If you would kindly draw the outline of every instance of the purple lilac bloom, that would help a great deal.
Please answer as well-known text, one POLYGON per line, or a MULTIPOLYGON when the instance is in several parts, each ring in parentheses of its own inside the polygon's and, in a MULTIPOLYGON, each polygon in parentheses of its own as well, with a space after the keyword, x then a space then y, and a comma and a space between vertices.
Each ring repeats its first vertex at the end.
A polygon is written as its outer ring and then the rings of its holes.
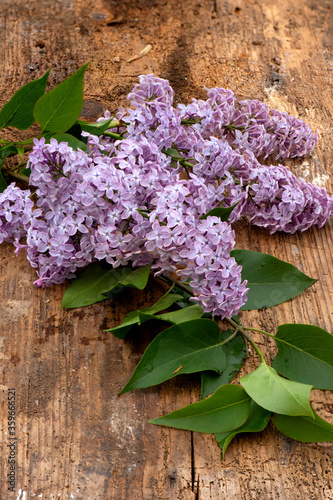
MULTIPOLYGON (((255 224, 267 228, 271 233, 281 229, 287 232, 302 231, 315 224, 320 228, 333 214, 333 200, 324 190, 297 178, 285 167, 262 166, 256 158, 277 152, 279 159, 307 154, 315 145, 317 137, 305 123, 289 115, 272 110, 258 101, 243 101, 237 104, 234 93, 220 88, 207 90, 207 100, 193 100, 191 104, 173 107, 173 91, 167 81, 149 75, 141 77, 129 96, 131 108, 118 111, 119 126, 116 130, 122 139, 83 133, 87 138, 87 151, 75 151, 65 143, 59 143, 53 138, 48 145, 44 139, 36 140, 28 164, 31 169, 30 183, 35 189, 37 200, 35 207, 30 198, 30 190, 23 191, 12 183, 0 197, 0 241, 13 241, 17 251, 24 247, 29 261, 38 274, 37 285, 41 287, 73 278, 77 270, 96 260, 105 260, 114 267, 131 263, 134 267, 151 263, 155 274, 177 273, 183 281, 189 281, 194 293, 193 299, 199 302, 206 311, 223 318, 236 314, 246 300, 246 283, 241 280, 241 268, 229 254, 234 246, 234 232, 229 224, 215 217, 204 217, 212 208, 236 206, 229 218, 231 224, 245 214, 255 224)), ((101 120, 111 118, 107 111, 101 120)))
POLYGON ((18 245, 21 238, 25 236, 27 226, 32 215, 34 204, 30 198, 31 194, 30 190, 22 190, 13 183, 12 182, 0 195, 0 243, 7 241, 18 245))
POLYGON ((321 227, 333 216, 333 197, 329 196, 324 188, 320 188, 295 177, 290 170, 282 165, 268 167, 260 166, 252 170, 248 201, 243 208, 242 214, 249 216, 254 225, 267 228, 271 234, 277 231, 283 231, 289 233, 293 233, 297 231, 303 231, 314 225, 321 227))
POLYGON ((188 236, 185 244, 179 255, 185 259, 186 267, 178 271, 182 279, 190 279, 190 285, 194 291, 195 295, 192 299, 198 301, 205 311, 210 312, 214 315, 222 317, 229 317, 237 312, 246 301, 246 281, 242 282, 241 275, 241 268, 229 254, 234 245, 234 232, 228 223, 222 222, 216 217, 207 217, 207 219, 200 222, 195 229, 188 236))
POLYGON ((276 110, 269 109, 267 105, 257 100, 246 100, 238 102, 239 106, 235 110, 234 116, 231 122, 236 127, 234 138, 229 142, 241 151, 249 150, 257 157, 266 157, 271 154, 276 154, 276 159, 292 158, 309 154, 318 142, 318 133, 314 134, 309 126, 305 122, 283 112, 276 110))

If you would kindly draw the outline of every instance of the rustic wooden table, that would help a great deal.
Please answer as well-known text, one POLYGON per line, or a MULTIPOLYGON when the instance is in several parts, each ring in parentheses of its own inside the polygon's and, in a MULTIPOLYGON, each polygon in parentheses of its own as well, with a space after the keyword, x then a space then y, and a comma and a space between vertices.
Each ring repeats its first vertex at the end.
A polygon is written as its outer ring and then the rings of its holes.
MULTIPOLYGON (((148 425, 148 420, 199 400, 199 378, 182 376, 157 387, 117 396, 136 365, 152 333, 147 329, 142 331, 143 341, 123 342, 102 331, 119 323, 128 310, 151 303, 163 290, 152 284, 144 294, 131 292, 124 303, 112 300, 81 309, 63 311, 60 307, 65 285, 41 290, 31 286, 36 276, 23 255, 15 256, 10 245, 0 246, 0 384, 1 391, 0 422, 0 498, 23 500, 35 498, 89 500, 246 499, 333 499, 332 444, 301 444, 283 436, 270 425, 264 432, 234 439, 224 460, 213 436, 148 425), (16 493, 7 490, 8 459, 7 390, 14 387, 16 396, 16 493)), ((179 102, 205 96, 204 87, 223 86, 231 89, 240 97, 261 99, 272 107, 297 115, 319 130, 320 140, 315 152, 304 160, 288 162, 293 171, 307 180, 323 184, 332 193, 333 130, 332 123, 333 104, 332 89, 333 78, 331 4, 329 0, 153 0, 29 0, 0 0, 0 105, 4 104, 21 85, 40 76, 50 67, 50 89, 86 62, 91 61, 85 80, 84 118, 92 121, 106 109, 113 112, 121 105, 126 105, 126 96, 136 82, 138 75, 151 73, 169 79, 179 102), (148 45, 154 48, 144 57, 127 65, 126 60, 148 45)), ((332 224, 300 234, 271 236, 242 222, 237 225, 237 246, 268 253, 288 261, 319 281, 298 298, 268 310, 243 313, 246 325, 275 332, 277 325, 286 322, 312 323, 333 332, 332 224)), ((333 423, 333 396, 329 393, 314 391, 312 404, 322 417, 333 423)), ((273 344, 257 336, 258 343, 269 357, 273 355, 273 344)), ((252 368, 258 361, 252 356, 252 368)))

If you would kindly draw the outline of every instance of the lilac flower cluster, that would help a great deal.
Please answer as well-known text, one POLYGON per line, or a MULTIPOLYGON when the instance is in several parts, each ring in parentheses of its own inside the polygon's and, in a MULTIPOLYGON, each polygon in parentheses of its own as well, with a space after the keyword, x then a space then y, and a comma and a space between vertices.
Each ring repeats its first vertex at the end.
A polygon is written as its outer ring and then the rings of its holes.
POLYGON ((322 227, 333 214, 333 197, 329 197, 325 189, 311 184, 295 177, 286 167, 281 165, 272 167, 260 166, 252 170, 250 177, 250 188, 247 202, 243 210, 251 219, 254 224, 269 229, 271 234, 277 231, 283 231, 289 233, 293 233, 297 231, 303 231, 314 225, 322 227))
MULTIPOLYGON (((85 133, 88 151, 75 151, 65 143, 59 143, 53 138, 48 145, 44 139, 36 140, 28 164, 31 169, 30 183, 35 191, 36 202, 32 203, 30 190, 24 191, 12 184, 0 196, 0 241, 11 241, 18 250, 25 248, 27 258, 38 274, 37 285, 44 286, 74 277, 77 270, 96 260, 104 260, 114 267, 130 263, 134 266, 150 264, 156 274, 175 273, 192 287, 195 298, 206 311, 223 318, 237 313, 246 300, 246 283, 241 280, 241 268, 230 255, 235 243, 235 233, 229 224, 247 215, 254 224, 268 228, 270 232, 304 230, 314 224, 321 227, 333 214, 333 200, 325 191, 297 178, 284 166, 268 167, 259 164, 258 157, 277 151, 280 158, 308 153, 318 140, 308 126, 292 117, 268 109, 257 101, 244 101, 238 104, 232 92, 224 89, 210 89, 206 101, 193 100, 192 104, 173 107, 173 91, 167 81, 149 75, 142 77, 129 96, 131 108, 118 111, 119 126, 116 134, 99 137, 85 133), (228 223, 206 213, 219 206, 234 207, 228 223)), ((108 111, 102 119, 111 117, 108 111)))
POLYGON ((180 115, 183 120, 192 120, 196 122, 195 127, 203 137, 207 138, 213 135, 225 140, 235 149, 243 153, 250 151, 257 157, 267 158, 270 154, 276 154, 276 159, 282 159, 303 156, 311 152, 318 140, 318 134, 313 134, 309 125, 285 113, 270 109, 267 105, 257 100, 245 100, 237 103, 234 95, 231 91, 220 88, 209 89, 207 101, 195 100, 189 105, 179 105, 180 115))
POLYGON ((13 183, 2 193, 0 193, 0 244, 4 241, 18 241, 25 236, 32 214, 34 204, 30 198, 31 194, 30 190, 22 190, 13 183))

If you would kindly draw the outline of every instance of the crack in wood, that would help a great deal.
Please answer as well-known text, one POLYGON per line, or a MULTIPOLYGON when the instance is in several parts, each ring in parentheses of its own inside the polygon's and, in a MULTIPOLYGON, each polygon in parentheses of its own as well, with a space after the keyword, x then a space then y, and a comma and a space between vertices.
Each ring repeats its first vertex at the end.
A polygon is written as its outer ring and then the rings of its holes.
POLYGON ((192 492, 194 492, 195 480, 195 470, 194 451, 194 444, 193 433, 191 430, 191 488, 192 492))
POLYGON ((195 496, 195 500, 199 500, 199 481, 200 477, 198 473, 198 475, 196 489, 195 496))
POLYGON ((194 498, 195 500, 199 500, 199 474, 197 479, 196 481, 195 474, 195 466, 194 445, 194 440, 193 436, 194 436, 193 432, 191 432, 191 491, 195 494, 194 498))

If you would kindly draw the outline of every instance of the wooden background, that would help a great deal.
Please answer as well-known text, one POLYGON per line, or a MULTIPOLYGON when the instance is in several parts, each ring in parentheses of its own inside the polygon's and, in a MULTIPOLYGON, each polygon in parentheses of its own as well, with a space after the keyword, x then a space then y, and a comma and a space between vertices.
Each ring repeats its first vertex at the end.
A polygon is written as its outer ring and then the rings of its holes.
MULTIPOLYGON (((152 500, 265 499, 333 499, 332 444, 301 444, 283 436, 270 424, 264 432, 235 438, 224 460, 213 436, 153 426, 148 420, 199 400, 199 377, 181 376, 160 386, 118 397, 118 393, 130 376, 153 332, 145 328, 137 341, 123 342, 102 331, 118 323, 128 310, 151 303, 162 290, 152 284, 144 294, 131 292, 125 302, 111 300, 82 309, 67 311, 60 308, 65 285, 39 290, 32 286, 35 276, 22 254, 17 258, 8 244, 0 246, 0 392, 3 396, 0 409, 0 499, 152 500), (16 493, 8 492, 6 482, 8 470, 7 387, 15 388, 17 409, 16 418, 16 493)), ((314 153, 303 161, 289 163, 294 172, 333 191, 331 176, 333 155, 332 94, 333 73, 331 3, 327 0, 140 0, 0 0, 0 105, 4 104, 20 86, 40 76, 50 67, 49 88, 60 82, 87 61, 92 61, 86 75, 84 117, 93 120, 107 108, 113 113, 120 105, 126 105, 126 96, 136 82, 138 74, 151 73, 169 79, 175 90, 177 103, 204 97, 204 87, 223 86, 232 89, 238 97, 259 99, 278 109, 297 115, 319 130, 320 142, 314 153), (129 64, 125 61, 148 44, 153 47, 146 57, 129 64)), ((300 234, 269 236, 264 230, 254 229, 245 223, 237 223, 237 247, 269 253, 290 262, 319 281, 300 297, 272 309, 242 314, 245 325, 275 332, 278 324, 289 322, 312 323, 333 332, 332 224, 300 234)), ((329 392, 314 391, 313 404, 322 417, 333 423, 333 397, 329 392)), ((273 345, 269 340, 258 337, 258 342, 268 356, 273 356, 273 345)), ((255 367, 259 361, 252 355, 247 367, 255 367)))

